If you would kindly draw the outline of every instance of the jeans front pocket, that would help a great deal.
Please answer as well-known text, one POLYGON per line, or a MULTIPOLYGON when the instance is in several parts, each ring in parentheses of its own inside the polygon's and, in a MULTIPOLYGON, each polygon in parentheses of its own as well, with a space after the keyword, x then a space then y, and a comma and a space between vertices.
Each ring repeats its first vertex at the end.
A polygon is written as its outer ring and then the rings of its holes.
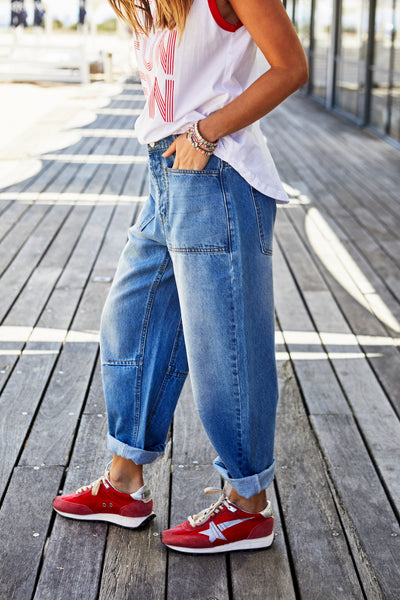
POLYGON ((221 184, 220 171, 215 169, 208 169, 197 171, 170 169, 166 169, 168 184, 168 204, 167 215, 168 229, 167 238, 169 250, 173 252, 213 253, 230 251, 228 217, 224 192, 221 184))
POLYGON ((269 255, 272 255, 273 241, 273 232, 276 215, 276 200, 263 194, 254 188, 251 189, 256 216, 260 243, 262 253, 269 255))

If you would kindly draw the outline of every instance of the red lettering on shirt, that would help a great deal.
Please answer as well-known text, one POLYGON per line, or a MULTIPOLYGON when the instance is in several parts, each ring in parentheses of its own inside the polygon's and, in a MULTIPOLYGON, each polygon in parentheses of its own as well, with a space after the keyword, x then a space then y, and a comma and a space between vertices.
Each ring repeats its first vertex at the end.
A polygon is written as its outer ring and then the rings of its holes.
MULTIPOLYGON (((152 42, 145 36, 141 39, 140 48, 140 56, 142 64, 144 68, 139 71, 143 86, 144 93, 148 99, 149 117, 154 120, 156 106, 164 122, 173 122, 174 96, 174 82, 173 77, 174 73, 175 51, 177 36, 177 31, 164 30, 156 35, 152 42), (163 73, 158 70, 158 78, 153 71, 155 65, 161 65, 163 73), (160 90, 164 86, 164 93, 160 90)), ((135 42, 135 49, 138 47, 135 42)))

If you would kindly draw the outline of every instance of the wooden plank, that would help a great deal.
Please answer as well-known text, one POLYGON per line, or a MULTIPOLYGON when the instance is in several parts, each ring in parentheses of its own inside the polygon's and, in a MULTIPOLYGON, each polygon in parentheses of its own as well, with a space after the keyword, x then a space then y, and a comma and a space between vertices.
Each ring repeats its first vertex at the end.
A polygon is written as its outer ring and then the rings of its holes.
POLYGON ((320 598, 326 600, 339 598, 364 598, 353 564, 353 559, 348 550, 346 539, 328 484, 325 465, 320 454, 302 402, 299 390, 290 363, 286 362, 279 371, 281 394, 277 425, 276 447, 277 465, 276 482, 282 509, 283 518, 290 546, 290 552, 301 598, 320 598))
MULTIPOLYGON (((398 415, 400 415, 400 393, 398 385, 398 371, 400 367, 400 357, 396 345, 396 341, 391 339, 393 332, 381 319, 385 319, 389 322, 395 322, 396 316, 390 314, 380 296, 373 300, 375 294, 370 293, 370 283, 362 273, 358 275, 356 282, 347 271, 343 270, 337 257, 338 253, 337 246, 331 248, 328 243, 322 244, 318 241, 318 254, 313 252, 314 264, 322 275, 348 323, 352 331, 357 337, 358 342, 366 355, 380 382, 384 387, 398 415), (320 262, 321 254, 325 256, 325 263, 329 262, 333 267, 335 265, 335 277, 320 262), (375 313, 382 317, 379 321, 373 313, 374 307, 373 301, 376 303, 375 313)), ((302 212, 292 210, 281 213, 284 221, 286 212, 302 240, 305 248, 310 249, 302 212)), ((304 255, 300 248, 299 253, 291 254, 290 259, 296 272, 300 257, 304 255)), ((300 280, 301 287, 308 285, 305 280, 300 280)), ((383 295, 387 302, 388 297, 383 295)), ((373 277, 369 271, 368 276, 373 277)), ((295 235, 292 229, 291 235, 295 235)))
POLYGON ((87 401, 85 403, 83 414, 88 416, 93 415, 99 415, 106 414, 106 408, 102 385, 101 370, 101 364, 100 355, 98 355, 94 372, 90 385, 87 401))
MULTIPOLYGON (((0 498, 3 495, 27 432, 33 419, 38 402, 45 387, 54 362, 54 356, 51 352, 53 346, 49 344, 47 353, 43 355, 35 354, 25 354, 21 359, 19 368, 15 370, 2 395, 1 405, 0 436, 1 441, 0 446, 1 457, 0 464, 0 498)), ((57 353, 57 347, 53 351, 57 353)))
POLYGON ((327 413, 349 413, 350 409, 344 397, 320 339, 311 320, 282 254, 278 246, 274 251, 275 268, 274 272, 275 278, 275 304, 278 317, 285 341, 289 349, 296 373, 306 400, 307 406, 310 413, 322 414, 327 413))
MULTIPOLYGON (((327 214, 324 210, 313 208, 302 213, 298 211, 290 211, 288 214, 305 239, 311 245, 316 259, 323 259, 326 252, 330 249, 330 260, 334 265, 334 261, 341 262, 344 269, 352 278, 360 290, 364 294, 366 303, 372 298, 374 293, 379 293, 383 302, 391 302, 397 306, 396 311, 399 315, 400 305, 394 298, 400 291, 398 281, 400 270, 390 257, 384 254, 367 233, 351 223, 347 228, 347 233, 342 224, 347 222, 341 215, 327 214), (322 234, 326 239, 320 250, 318 239, 322 234), (374 256, 378 257, 378 263, 375 262, 374 256)), ((399 323, 390 323, 383 321, 390 333, 394 334, 389 329, 400 329, 399 323)), ((324 266, 329 270, 330 266, 325 259, 324 266)), ((375 305, 371 304, 372 311, 375 305)), ((332 204, 330 198, 328 204, 332 204)))
POLYGON ((274 530, 275 536, 273 545, 268 549, 255 552, 233 552, 230 556, 230 568, 232 583, 232 595, 235 600, 248 600, 250 593, 252 598, 268 598, 268 600, 294 600, 296 595, 290 567, 280 511, 274 487, 272 485, 268 490, 268 499, 272 502, 274 509, 274 530))
POLYGON ((5 322, 8 325, 22 323, 29 325, 35 323, 53 288, 60 277, 71 255, 88 220, 90 208, 85 206, 81 206, 70 212, 68 216, 48 244, 38 266, 36 266, 19 296, 5 322))
MULTIPOLYGON (((3 238, 8 235, 9 230, 24 217, 30 206, 27 202, 27 204, 18 203, 10 200, 10 201, 1 202, 0 234, 1 243, 3 243, 3 238)), ((1 190, 0 192, 0 201, 1 199, 1 190)))
MULTIPOLYGON (((5 294, 7 302, 3 311, 8 310, 16 296, 16 293, 27 277, 30 269, 34 268, 38 262, 40 255, 44 253, 47 247, 48 241, 47 237, 43 240, 42 228, 46 229, 46 224, 54 236, 54 226, 57 222, 54 217, 60 212, 65 218, 71 210, 61 207, 54 207, 47 211, 46 216, 35 231, 35 236, 31 237, 22 249, 6 273, 2 289, 9 288, 8 293, 5 294), (15 290, 14 294, 10 294, 10 290, 15 290), (39 241, 39 247, 36 246, 39 241)), ((62 178, 58 178, 57 182, 48 183, 47 192, 52 188, 55 192, 65 188, 65 184, 71 175, 71 171, 63 171, 62 178)), ((94 142, 86 141, 82 142, 89 148, 88 143, 93 145, 94 142)), ((72 174, 78 170, 74 167, 72 174)), ((0 293, 0 302, 3 299, 0 293)))
POLYGON ((165 596, 165 584, 167 569, 167 552, 161 541, 161 533, 168 525, 170 467, 170 447, 167 447, 165 455, 147 467, 145 471, 145 480, 152 491, 156 518, 140 530, 131 530, 110 526, 98 600, 108 600, 112 598, 158 600, 165 596))
MULTIPOLYGON (((47 264, 48 258, 47 254, 44 260, 34 273, 25 292, 25 297, 28 296, 27 303, 21 302, 21 297, 17 303, 17 307, 23 305, 22 315, 14 315, 17 323, 21 317, 21 322, 27 325, 29 321, 27 313, 27 310, 32 310, 32 303, 31 298, 33 294, 37 306, 40 300, 49 288, 52 282, 45 271, 45 286, 40 279, 40 275, 47 264), (35 276, 38 280, 38 287, 35 291, 35 276)), ((64 225, 60 235, 56 238, 56 242, 51 245, 50 255, 54 257, 54 247, 61 247, 63 252, 70 248, 81 228, 80 221, 84 220, 84 218, 88 211, 86 207, 80 207, 72 212, 64 225)), ((2 379, 5 380, 8 375, 13 364, 18 356, 15 352, 22 348, 23 340, 17 349, 14 344, 13 350, 13 356, 2 356, 3 363, 1 371, 2 379)), ((100 174, 96 178, 95 182, 92 186, 92 191, 101 189, 104 170, 100 170, 100 174)), ((73 185, 67 188, 69 191, 72 188, 76 190, 82 189, 86 182, 77 178, 73 181, 73 185)), ((93 248, 97 249, 97 244, 91 245, 87 233, 85 237, 88 247, 86 251, 86 259, 89 258, 93 248)), ((106 138, 105 143, 107 148, 112 144, 112 140, 106 138)), ((56 278, 57 274, 55 271, 54 275, 56 278)), ((99 146, 104 145, 103 141, 99 146)), ((107 218, 103 213, 103 217, 107 218)), ((107 173, 104 174, 108 177, 107 173)))
MULTIPOLYGON (((71 326, 71 331, 62 350, 56 370, 50 382, 21 458, 21 464, 67 464, 69 454, 75 430, 97 355, 98 342, 91 332, 97 332, 99 327, 101 311, 110 286, 97 281, 96 268, 103 274, 103 264, 108 265, 108 258, 105 253, 105 246, 102 246, 92 277, 86 286, 84 294, 80 302, 71 326), (82 342, 74 342, 74 332, 83 333, 82 342), (92 340, 93 336, 95 341, 83 341, 87 339, 92 340), (42 443, 46 439, 46 448, 42 443)), ((125 215, 132 212, 132 206, 122 206, 121 210, 125 215)), ((112 222, 107 236, 113 236, 117 233, 112 222)))
MULTIPOLYGON (((330 292, 326 290, 307 290, 308 280, 316 277, 318 273, 316 266, 312 262, 306 249, 302 244, 295 231, 286 219, 287 229, 283 234, 279 228, 279 240, 296 277, 296 282, 327 352, 335 373, 358 422, 359 426, 394 502, 400 507, 400 485, 397 474, 393 471, 393 462, 400 464, 400 449, 396 440, 400 440, 400 424, 390 403, 383 391, 364 355, 330 292), (307 264, 307 273, 296 267, 300 264, 307 264)), ((281 214, 283 219, 289 212, 284 210, 281 214)), ((400 354, 397 362, 400 369, 400 354)), ((278 304, 278 315, 282 309, 278 304)), ((323 246, 323 239, 318 246, 323 246)))
POLYGON ((0 515, 0 521, 3 538, 7 542, 1 544, 0 553, 0 561, 2 565, 0 576, 0 595, 2 599, 24 600, 31 598, 44 547, 51 518, 49 507, 58 488, 62 470, 61 466, 48 468, 36 467, 20 468, 15 469, 7 496, 0 515))
MULTIPOLYGON (((108 530, 107 524, 98 522, 86 522, 70 520, 57 515, 53 526, 44 558, 38 583, 34 597, 37 600, 53 599, 66 600, 79 597, 84 589, 85 598, 94 600, 98 599, 98 591, 108 530)), ((101 415, 83 415, 64 485, 64 493, 69 493, 95 480, 103 474, 107 463, 110 459, 110 453, 106 450, 105 437, 107 428, 105 414, 101 415)))
POLYGON ((333 482, 339 513, 346 530, 349 544, 367 597, 389 600, 397 600, 400 587, 400 528, 360 436, 359 432, 352 418, 344 415, 314 415, 311 419, 329 467, 329 472, 333 482))
MULTIPOLYGON (((398 187, 400 180, 398 170, 398 153, 384 141, 372 135, 367 130, 359 131, 336 115, 322 111, 318 120, 318 107, 313 106, 309 101, 296 98, 297 109, 293 111, 288 110, 289 103, 285 103, 278 114, 279 119, 284 112, 283 126, 279 132, 284 135, 290 128, 291 142, 298 140, 304 150, 307 148, 310 152, 311 163, 315 163, 319 172, 329 165, 334 168, 327 168, 325 177, 342 181, 345 187, 359 194, 359 199, 362 203, 364 198, 371 200, 373 205, 380 206, 383 210, 383 214, 389 214, 388 207, 393 216, 400 216, 400 207, 397 201, 398 187), (344 144, 340 134, 346 131, 346 143, 344 144), (312 110, 313 118, 309 118, 310 109, 312 110)), ((300 158, 305 157, 303 151, 300 158)), ((294 102, 293 97, 288 102, 294 102)))
MULTIPOLYGON (((93 213, 86 229, 86 235, 81 239, 59 281, 58 286, 53 292, 33 332, 25 350, 3 393, 1 408, 2 418, 1 471, 0 482, 2 491, 8 479, 10 471, 19 452, 53 368, 68 328, 75 311, 97 252, 102 243, 99 233, 105 227, 112 211, 111 207, 98 207, 93 213)), ((14 323, 24 322, 24 311, 28 311, 28 307, 25 303, 19 317, 22 321, 15 318, 14 323)), ((29 324, 35 326, 35 314, 29 324)), ((27 303, 31 299, 28 295, 27 303)))
MULTIPOLYGON (((229 596, 226 563, 226 558, 225 554, 209 555, 196 555, 184 554, 174 551, 169 551, 167 594, 168 600, 174 599, 178 597, 200 600, 207 598, 218 598, 218 600, 228 600, 229 596)), ((212 466, 199 465, 179 466, 175 466, 172 475, 171 504, 171 527, 186 520, 189 514, 195 514, 209 505, 213 500, 201 493, 202 488, 208 485, 220 488, 220 478, 212 466)))
MULTIPOLYGON (((364 151, 363 158, 358 165, 354 163, 354 152, 352 147, 348 153, 345 147, 335 148, 335 137, 321 136, 321 129, 317 130, 314 137, 310 132, 310 124, 303 119, 295 118, 286 114, 285 126, 282 132, 281 143, 285 143, 285 152, 299 165, 300 179, 303 174, 304 162, 311 167, 311 176, 308 180, 312 190, 315 179, 322 179, 325 185, 325 191, 333 185, 338 189, 348 190, 351 202, 347 198, 346 207, 355 206, 363 207, 374 215, 375 223, 380 221, 386 225, 387 232, 391 231, 393 236, 397 235, 396 221, 400 215, 400 207, 397 201, 397 193, 398 185, 394 187, 391 194, 384 194, 381 185, 377 185, 371 173, 374 169, 373 162, 369 160, 368 152, 364 151), (301 153, 292 151, 296 146, 303 148, 301 153), (288 124, 292 121, 292 129, 288 133, 288 124)), ((391 178, 400 182, 398 175, 398 169, 392 169, 391 178)), ((358 136, 362 137, 364 133, 354 133, 352 143, 358 136)), ((382 174, 376 173, 375 178, 380 182, 382 174)), ((375 140, 382 145, 383 152, 386 146, 383 141, 375 140)), ((382 165, 382 157, 378 162, 382 165)))
MULTIPOLYGON (((400 414, 400 405, 399 388, 397 382, 398 362, 398 352, 396 348, 384 345, 373 345, 373 336, 382 339, 386 334, 384 329, 375 318, 361 306, 358 302, 354 301, 335 279, 328 274, 324 274, 325 278, 337 301, 341 306, 355 333, 364 334, 364 340, 368 339, 363 348, 368 355, 368 359, 396 408, 398 414, 400 414)), ((323 185, 310 175, 306 168, 300 168, 297 181, 301 178, 306 181, 306 185, 314 188, 314 196, 309 192, 305 192, 316 202, 322 201, 325 205, 334 201, 334 205, 332 215, 342 223, 344 209, 339 210, 336 200, 326 192, 323 185)), ((296 210, 289 209, 288 213, 295 222, 299 233, 304 230, 301 217, 296 217, 296 210)), ((292 156, 287 156, 279 162, 284 172, 288 163, 293 171, 292 156)), ((386 294, 385 300, 392 307, 395 314, 397 314, 395 308, 386 294)), ((355 233, 356 239, 364 234, 360 231, 359 236, 355 233)), ((299 189, 305 186, 302 182, 299 189)), ((349 230, 349 238, 351 235, 351 230, 349 230)), ((373 300, 370 295, 369 300, 373 300)))
MULTIPOLYGON (((29 406, 20 405, 21 410, 18 413, 20 422, 20 427, 17 429, 22 429, 22 440, 24 436, 35 409, 37 402, 40 398, 40 391, 44 388, 44 384, 56 357, 61 339, 57 344, 51 345, 53 344, 47 345, 47 352, 54 352, 54 356, 45 354, 42 361, 36 356, 26 354, 22 363, 22 369, 17 370, 21 372, 16 372, 16 375, 21 375, 25 372, 24 365, 29 363, 29 371, 33 368, 35 373, 39 372, 44 376, 35 380, 38 384, 36 394, 37 400, 35 405, 31 395, 26 396, 26 398, 30 398, 29 406), (22 410, 25 408, 30 410, 22 410), (43 366, 43 372, 41 369, 43 366)), ((57 327, 62 330, 64 328, 69 325, 64 321, 58 319, 59 310, 56 309, 62 306, 57 304, 57 301, 62 302, 63 316, 67 314, 65 303, 66 299, 73 299, 75 290, 78 292, 78 299, 81 292, 77 287, 78 278, 80 271, 83 275, 86 269, 82 269, 82 265, 77 265, 75 259, 75 265, 73 261, 71 265, 64 274, 60 281, 60 287, 55 292, 55 299, 56 303, 53 307, 49 305, 39 326, 41 325, 45 327, 48 326, 52 328, 57 327), (75 288, 72 293, 68 289, 68 285, 71 285, 75 288), (54 319, 48 318, 52 313, 53 309, 55 311, 53 314, 54 319)), ((13 397, 21 398, 21 394, 25 395, 24 386, 21 387, 22 379, 20 376, 15 379, 16 389, 14 384, 10 387, 13 397)), ((105 215, 104 210, 109 213, 109 207, 104 209, 100 209, 98 223, 94 226, 104 225, 107 221, 107 217, 104 222, 105 215)), ((40 344, 43 342, 37 341, 32 343, 27 349, 27 352, 40 352, 41 349, 40 344)), ((128 213, 132 214, 132 208, 128 209, 124 208, 120 212, 120 220, 124 220, 126 224, 126 216, 128 213)), ((86 260, 90 257, 93 248, 96 249, 96 243, 88 248, 86 248, 85 255, 86 260)), ((3 472, 2 482, 4 487, 9 476, 3 472)), ((17 443, 12 445, 14 453, 19 451, 20 445, 17 443)), ((10 416, 14 416, 15 409, 11 411, 13 404, 7 404, 10 410, 10 416)), ((88 244, 90 241, 90 235, 85 239, 88 244)), ((79 263, 80 261, 79 252, 76 256, 79 263)), ((13 463, 13 457, 9 457, 11 460, 11 466, 13 463)), ((108 140, 106 144, 112 143, 112 140, 108 140)), ((94 230, 93 231, 94 234, 98 235, 94 230)), ((13 429, 14 433, 16 433, 14 427, 13 429)))
POLYGON ((305 292, 305 299, 318 329, 323 332, 321 337, 338 378, 347 398, 362 434, 387 489, 395 505, 400 509, 400 484, 398 474, 393 468, 394 464, 400 465, 400 423, 393 409, 389 400, 384 393, 372 369, 344 321, 329 292, 305 292), (349 348, 349 343, 353 340, 356 345, 349 348))
POLYGON ((346 248, 352 255, 364 273, 375 287, 387 286, 394 295, 399 296, 400 288, 399 280, 400 270, 398 265, 392 257, 386 253, 376 241, 356 219, 351 214, 344 210, 333 195, 320 197, 320 203, 331 217, 339 221, 340 227, 347 235, 348 239, 343 242, 346 248))
MULTIPOLYGON (((388 197, 382 203, 382 190, 372 191, 373 184, 370 172, 360 174, 356 168, 347 171, 347 165, 351 164, 351 155, 346 155, 343 151, 339 153, 329 149, 329 141, 325 142, 324 135, 324 147, 318 147, 318 157, 315 158, 319 140, 315 139, 310 141, 310 135, 299 134, 297 129, 304 127, 300 119, 296 126, 287 134, 287 123, 279 144, 284 144, 284 158, 295 164, 299 173, 298 181, 306 179, 310 188, 317 199, 335 186, 340 202, 342 196, 347 196, 344 201, 346 208, 350 210, 354 207, 363 206, 374 215, 375 223, 381 221, 393 235, 397 236, 396 219, 393 214, 393 210, 388 211, 388 205, 396 196, 388 197), (296 152, 298 147, 302 147, 302 153, 296 152)), ((395 170, 392 177, 398 177, 395 170)), ((397 201, 394 205, 397 211, 397 201)))
POLYGON ((87 218, 89 211, 88 207, 80 207, 80 210, 70 213, 63 226, 54 239, 40 264, 35 268, 26 285, 15 302, 3 323, 3 330, 9 331, 10 340, 9 344, 12 354, 2 358, 6 360, 3 369, 5 373, 0 377, 1 384, 5 380, 18 358, 19 354, 31 333, 30 329, 34 326, 61 274, 67 260, 74 247, 87 218), (26 330, 26 338, 21 333, 22 329, 26 330))
POLYGON ((35 235, 30 238, 23 247, 16 258, 3 275, 0 293, 0 310, 1 318, 3 318, 13 304, 21 289, 25 284, 27 279, 34 268, 40 261, 43 255, 67 217, 71 209, 70 207, 62 206, 56 206, 48 213, 35 231, 35 235))
MULTIPOLYGON (((2 191, 4 192, 17 194, 28 190, 32 193, 44 191, 63 169, 63 165, 57 161, 45 161, 41 160, 41 166, 40 171, 31 176, 24 177, 23 171, 19 173, 19 180, 15 183, 6 187, 2 191)), ((90 152, 90 143, 84 138, 76 145, 75 152, 80 148, 86 147, 90 152)), ((43 129, 40 133, 41 137, 39 139, 43 140, 43 129)), ((18 194, 16 198, 18 200, 18 194)), ((62 150, 59 151, 61 154, 62 150)))
POLYGON ((51 465, 63 465, 67 464, 73 438, 90 379, 98 347, 97 341, 80 343, 68 342, 68 337, 61 353, 54 372, 22 453, 19 463, 21 465, 34 465, 38 464, 51 465))
MULTIPOLYGON (((179 468, 179 465, 187 466, 204 465, 211 465, 216 456, 216 452, 213 448, 199 419, 192 392, 190 377, 188 377, 184 385, 174 416, 174 436, 173 459, 174 469, 179 468)), ((204 483, 203 487, 209 484, 204 483)))

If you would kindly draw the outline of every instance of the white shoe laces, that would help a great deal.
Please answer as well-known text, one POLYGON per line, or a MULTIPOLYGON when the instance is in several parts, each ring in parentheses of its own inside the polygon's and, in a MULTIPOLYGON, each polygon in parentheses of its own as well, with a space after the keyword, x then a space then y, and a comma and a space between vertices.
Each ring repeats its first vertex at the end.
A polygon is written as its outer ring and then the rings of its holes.
POLYGON ((95 496, 97 495, 99 490, 102 483, 104 483, 106 487, 109 487, 105 480, 108 480, 109 478, 110 469, 111 463, 109 463, 106 468, 105 474, 100 477, 100 478, 89 484, 81 487, 76 491, 77 494, 88 490, 92 487, 92 495, 95 496))
POLYGON ((209 507, 201 511, 195 515, 187 517, 191 526, 194 527, 204 524, 214 513, 218 513, 221 509, 225 507, 232 511, 236 511, 236 508, 229 502, 227 492, 227 485, 225 484, 222 494, 220 489, 210 488, 205 488, 204 491, 206 494, 221 493, 219 499, 209 507))

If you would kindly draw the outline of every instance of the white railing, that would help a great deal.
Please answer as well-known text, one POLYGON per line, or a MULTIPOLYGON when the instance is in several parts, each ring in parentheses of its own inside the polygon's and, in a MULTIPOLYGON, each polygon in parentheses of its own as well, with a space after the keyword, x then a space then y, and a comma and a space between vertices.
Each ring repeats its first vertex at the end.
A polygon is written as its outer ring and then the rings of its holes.
POLYGON ((90 79, 89 74, 89 61, 87 45, 85 37, 77 32, 71 35, 55 34, 49 35, 41 30, 33 31, 26 31, 19 28, 0 33, 0 81, 52 81, 88 83, 90 79))

